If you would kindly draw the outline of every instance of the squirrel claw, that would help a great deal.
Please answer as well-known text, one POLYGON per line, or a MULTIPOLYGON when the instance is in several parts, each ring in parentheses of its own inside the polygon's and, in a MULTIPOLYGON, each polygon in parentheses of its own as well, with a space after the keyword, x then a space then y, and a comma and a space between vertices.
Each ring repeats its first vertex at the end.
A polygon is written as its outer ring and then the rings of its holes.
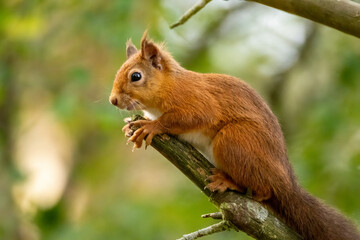
POLYGON ((134 134, 134 131, 130 128, 130 124, 126 124, 122 129, 122 130, 125 134, 125 136, 129 138, 130 137, 134 134))
POLYGON ((126 117, 128 118, 124 118, 123 121, 128 124, 131 123, 132 120, 131 117, 126 117))

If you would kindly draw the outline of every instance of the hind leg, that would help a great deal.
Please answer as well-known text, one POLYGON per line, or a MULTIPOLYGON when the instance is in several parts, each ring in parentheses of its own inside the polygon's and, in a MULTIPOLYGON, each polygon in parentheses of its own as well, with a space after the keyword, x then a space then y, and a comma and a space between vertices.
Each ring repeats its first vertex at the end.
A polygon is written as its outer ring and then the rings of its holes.
MULTIPOLYGON (((218 168, 227 174, 235 185, 241 190, 249 188, 252 190, 253 200, 260 201, 268 200, 272 195, 271 185, 272 173, 271 165, 276 165, 266 154, 266 146, 262 146, 262 141, 258 134, 251 126, 247 126, 244 124, 229 124, 222 128, 218 133, 213 140, 213 148, 214 158, 218 168)), ((218 188, 214 187, 215 190, 223 190, 221 184, 218 188)))

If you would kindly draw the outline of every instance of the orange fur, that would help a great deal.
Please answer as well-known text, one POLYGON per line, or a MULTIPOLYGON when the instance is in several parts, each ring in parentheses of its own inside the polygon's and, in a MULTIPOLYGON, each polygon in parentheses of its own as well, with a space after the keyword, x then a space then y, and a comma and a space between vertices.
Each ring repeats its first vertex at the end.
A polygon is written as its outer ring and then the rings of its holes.
POLYGON ((146 137, 146 145, 150 144, 154 135, 164 133, 183 135, 197 133, 204 137, 204 141, 193 140, 200 146, 209 140, 215 165, 220 171, 211 178, 212 183, 208 185, 210 189, 223 191, 227 188, 242 190, 251 188, 254 199, 262 202, 271 208, 283 219, 306 239, 312 240, 316 239, 323 240, 360 239, 358 232, 351 222, 307 193, 299 186, 287 157, 287 152, 283 135, 277 119, 265 102, 248 84, 234 77, 220 74, 202 74, 183 69, 163 47, 148 39, 146 32, 141 41, 141 48, 139 52, 131 42, 127 42, 127 60, 121 67, 116 76, 110 99, 112 103, 121 108, 134 109, 141 109, 150 113, 154 116, 152 120, 137 121, 129 124, 141 126, 129 140, 134 142, 136 147, 141 147, 143 141, 146 137), (143 78, 137 82, 130 82, 132 72, 140 72, 143 78))

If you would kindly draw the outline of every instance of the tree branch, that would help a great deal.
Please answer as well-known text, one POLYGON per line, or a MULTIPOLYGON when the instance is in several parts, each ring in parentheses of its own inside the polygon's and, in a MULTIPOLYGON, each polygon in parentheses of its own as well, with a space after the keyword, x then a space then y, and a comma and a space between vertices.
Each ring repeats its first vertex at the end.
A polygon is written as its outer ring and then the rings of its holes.
POLYGON ((230 229, 232 227, 228 225, 227 221, 224 221, 224 220, 220 222, 212 225, 208 227, 198 230, 192 233, 183 235, 183 237, 177 240, 191 240, 205 236, 213 234, 219 232, 225 231, 230 229))
POLYGON ((221 212, 218 212, 214 213, 204 214, 200 217, 205 218, 210 218, 208 217, 215 219, 223 219, 223 216, 221 212))
MULTIPOLYGON (((248 198, 241 194, 231 191, 227 191, 221 194, 213 193, 209 190, 204 188, 207 184, 206 180, 211 174, 210 169, 215 167, 211 163, 190 144, 180 140, 175 136, 162 135, 160 136, 155 136, 151 145, 181 171, 207 195, 211 201, 219 208, 223 215, 223 219, 232 223, 238 229, 257 239, 266 240, 290 240, 288 239, 301 240, 300 236, 273 215, 259 203, 248 198)), ((136 116, 134 120, 144 119, 140 116, 136 116)))
POLYGON ((297 15, 314 21, 336 29, 354 36, 360 37, 360 4, 353 1, 347 0, 246 0, 255 2, 279 9, 289 13, 297 15))

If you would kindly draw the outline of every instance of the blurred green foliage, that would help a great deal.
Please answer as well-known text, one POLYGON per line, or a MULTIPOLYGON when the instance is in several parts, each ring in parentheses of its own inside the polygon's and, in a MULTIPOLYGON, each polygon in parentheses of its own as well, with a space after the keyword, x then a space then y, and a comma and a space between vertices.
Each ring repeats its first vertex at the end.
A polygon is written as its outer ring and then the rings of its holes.
MULTIPOLYGON (((0 153, 1 159, 0 211, 3 216, 0 221, 0 239, 44 239, 48 240, 75 239, 174 239, 208 225, 214 221, 201 219, 201 214, 216 210, 204 195, 174 167, 152 149, 132 152, 121 132, 123 118, 132 113, 116 110, 107 101, 115 73, 125 59, 125 43, 130 37, 137 45, 144 30, 149 27, 151 36, 160 41, 166 41, 169 49, 180 63, 190 69, 202 72, 223 72, 241 77, 255 87, 277 112, 286 135, 290 159, 302 185, 312 193, 360 223, 360 45, 358 39, 321 26, 314 26, 317 30, 304 58, 299 58, 299 50, 304 43, 304 26, 310 25, 307 21, 260 6, 250 5, 245 7, 238 3, 225 2, 211 4, 182 27, 172 31, 167 27, 191 5, 191 1, 87 1, 71 0, 59 1, 12 0, 0 2, 0 102, 2 125, 0 153), (22 180, 12 174, 10 166, 15 157, 14 143, 21 137, 19 126, 24 112, 45 110, 54 114, 56 120, 69 135, 72 148, 69 172, 63 193, 55 205, 49 208, 36 207, 35 212, 27 213, 10 201, 12 195, 12 186, 22 180), (274 76, 285 69, 287 73, 279 88, 274 76), (271 102, 270 90, 274 87, 280 101, 271 102), (267 23, 260 15, 277 18, 278 22, 267 23)), ((252 239, 241 233, 225 232, 204 239, 252 239)))

